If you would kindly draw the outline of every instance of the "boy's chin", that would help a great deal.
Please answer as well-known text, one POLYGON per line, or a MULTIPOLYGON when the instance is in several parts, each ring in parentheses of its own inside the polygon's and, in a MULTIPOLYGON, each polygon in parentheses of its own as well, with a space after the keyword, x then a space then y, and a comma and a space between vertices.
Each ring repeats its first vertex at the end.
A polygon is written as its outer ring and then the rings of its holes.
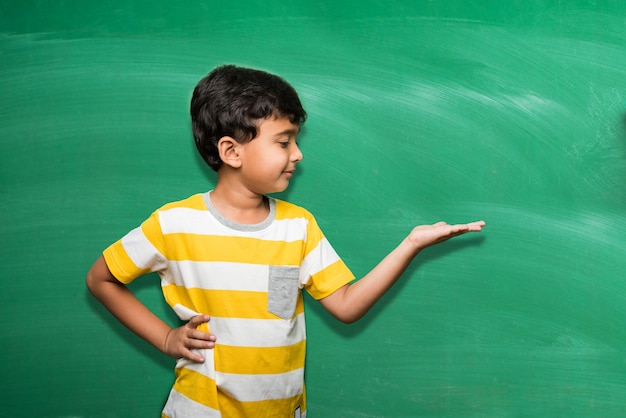
POLYGON ((283 187, 277 187, 273 190, 265 194, 267 194, 280 193, 285 191, 289 188, 289 184, 287 184, 283 187))

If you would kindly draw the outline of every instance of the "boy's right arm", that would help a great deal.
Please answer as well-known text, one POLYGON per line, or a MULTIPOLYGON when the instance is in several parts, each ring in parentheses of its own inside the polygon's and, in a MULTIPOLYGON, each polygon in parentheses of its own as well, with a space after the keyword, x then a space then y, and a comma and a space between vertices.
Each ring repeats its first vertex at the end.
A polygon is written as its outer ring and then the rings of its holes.
POLYGON ((215 345, 216 336, 195 329, 201 324, 209 321, 210 317, 206 315, 199 315, 194 317, 186 324, 177 328, 172 328, 153 313, 122 283, 113 276, 106 264, 104 258, 100 256, 88 272, 86 282, 89 290, 119 321, 139 336, 153 345, 164 353, 176 358, 185 358, 195 362, 203 362, 204 358, 190 350, 195 349, 212 349, 215 345))

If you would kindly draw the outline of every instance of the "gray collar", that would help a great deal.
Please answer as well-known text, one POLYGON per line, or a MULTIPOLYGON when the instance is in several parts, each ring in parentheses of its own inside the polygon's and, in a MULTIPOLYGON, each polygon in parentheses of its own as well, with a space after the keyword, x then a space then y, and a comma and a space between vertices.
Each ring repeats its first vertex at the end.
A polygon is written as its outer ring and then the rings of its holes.
POLYGON ((261 222, 256 224, 239 224, 228 219, 218 212, 211 202, 210 195, 211 191, 202 194, 205 203, 209 211, 218 222, 231 229, 244 232, 255 232, 263 230, 270 226, 274 220, 276 211, 276 200, 270 197, 265 197, 269 203, 269 214, 267 218, 261 222))

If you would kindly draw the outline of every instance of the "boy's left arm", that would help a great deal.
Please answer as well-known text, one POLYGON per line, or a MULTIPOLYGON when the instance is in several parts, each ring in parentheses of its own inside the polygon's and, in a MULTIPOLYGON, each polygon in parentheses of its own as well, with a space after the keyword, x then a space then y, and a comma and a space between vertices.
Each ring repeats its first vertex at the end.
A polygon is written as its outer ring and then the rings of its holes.
POLYGON ((341 321, 347 323, 352 323, 364 316, 367 312, 401 276, 414 258, 420 251, 428 247, 445 241, 451 238, 470 232, 479 232, 486 225, 484 221, 480 221, 465 224, 449 225, 443 222, 415 227, 407 237, 373 269, 361 279, 351 284, 347 284, 330 295, 320 300, 321 304, 334 316, 341 321))

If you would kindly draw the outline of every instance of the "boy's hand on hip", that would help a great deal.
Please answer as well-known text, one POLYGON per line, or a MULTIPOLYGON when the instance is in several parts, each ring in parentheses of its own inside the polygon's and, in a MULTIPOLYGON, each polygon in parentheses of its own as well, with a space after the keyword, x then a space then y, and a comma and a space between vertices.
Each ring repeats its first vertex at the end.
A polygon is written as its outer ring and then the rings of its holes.
POLYGON ((163 352, 175 358, 184 358, 199 363, 204 362, 204 357, 192 351, 195 349, 211 349, 215 347, 216 335, 201 331, 197 329, 198 326, 209 321, 210 315, 198 315, 191 318, 191 320, 186 324, 177 328, 172 328, 165 337, 163 352))
POLYGON ((415 247, 419 251, 430 246, 443 242, 451 238, 470 232, 479 232, 487 224, 483 221, 478 221, 465 224, 448 225, 446 222, 439 222, 432 225, 424 225, 415 227, 408 236, 408 239, 415 247))

